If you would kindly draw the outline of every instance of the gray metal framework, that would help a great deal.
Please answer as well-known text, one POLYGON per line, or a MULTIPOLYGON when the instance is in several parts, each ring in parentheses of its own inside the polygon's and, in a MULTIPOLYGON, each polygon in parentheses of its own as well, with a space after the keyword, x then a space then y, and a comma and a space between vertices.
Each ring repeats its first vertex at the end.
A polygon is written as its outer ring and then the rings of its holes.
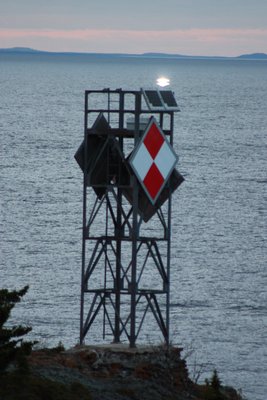
POLYGON ((143 119, 154 116, 172 146, 173 134, 174 111, 150 111, 145 103, 142 91, 132 91, 103 89, 103 90, 85 90, 84 131, 83 145, 80 149, 80 165, 84 172, 83 195, 83 223, 82 256, 80 321, 80 344, 84 343, 86 337, 95 326, 97 336, 115 343, 128 342, 131 347, 135 347, 137 339, 142 335, 145 321, 149 318, 149 326, 155 326, 166 344, 169 345, 170 253, 171 227, 171 208, 172 178, 168 181, 162 199, 154 206, 149 203, 127 161, 131 153, 137 144, 143 132, 143 119))

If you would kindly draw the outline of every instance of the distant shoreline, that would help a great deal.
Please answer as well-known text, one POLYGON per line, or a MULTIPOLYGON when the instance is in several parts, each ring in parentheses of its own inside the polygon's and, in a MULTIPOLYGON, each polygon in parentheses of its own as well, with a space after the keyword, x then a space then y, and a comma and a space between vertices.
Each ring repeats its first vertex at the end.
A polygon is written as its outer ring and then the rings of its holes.
POLYGON ((39 55, 54 55, 83 56, 105 58, 130 58, 153 59, 186 59, 209 60, 263 60, 267 61, 267 54, 263 53, 259 53, 245 54, 237 56, 229 57, 231 56, 205 56, 183 55, 178 54, 158 53, 129 54, 127 53, 103 53, 69 52, 56 52, 42 51, 29 48, 19 47, 15 47, 13 48, 0 48, 0 54, 4 54, 39 55))

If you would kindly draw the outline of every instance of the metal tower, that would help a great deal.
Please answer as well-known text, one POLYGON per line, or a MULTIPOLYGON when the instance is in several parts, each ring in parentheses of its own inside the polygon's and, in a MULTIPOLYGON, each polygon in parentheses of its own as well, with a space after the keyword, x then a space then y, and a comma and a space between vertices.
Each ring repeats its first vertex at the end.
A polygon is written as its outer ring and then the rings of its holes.
POLYGON ((127 341, 131 347, 135 347, 137 339, 141 337, 146 320, 154 332, 159 332, 167 345, 169 341, 170 254, 171 234, 171 193, 182 183, 183 178, 174 167, 176 162, 176 156, 172 149, 174 114, 178 107, 171 91, 141 90, 133 91, 102 89, 104 90, 86 90, 85 95, 84 126, 84 140, 74 156, 83 171, 83 225, 80 326, 80 344, 84 342, 86 335, 91 335, 91 342, 95 342, 100 337, 116 343, 127 341), (138 170, 140 165, 146 165, 150 172, 138 170), (147 155, 147 148, 152 145, 152 157, 147 155), (163 172, 157 175, 156 160, 163 172), (163 161, 169 157, 168 169, 163 161), (162 161, 158 160, 161 153, 162 161), (152 168, 148 165, 149 158, 152 168))

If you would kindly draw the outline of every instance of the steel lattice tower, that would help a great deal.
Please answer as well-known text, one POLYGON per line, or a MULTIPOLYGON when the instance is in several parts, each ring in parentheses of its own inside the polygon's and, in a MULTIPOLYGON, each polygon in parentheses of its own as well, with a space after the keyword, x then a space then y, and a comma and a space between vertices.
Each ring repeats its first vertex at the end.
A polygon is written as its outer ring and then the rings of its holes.
POLYGON ((110 336, 109 341, 116 343, 127 341, 133 348, 142 333, 144 324, 147 319, 154 321, 166 344, 169 342, 170 258, 171 230, 171 193, 183 182, 183 177, 174 169, 157 199, 153 204, 147 196, 131 166, 130 159, 143 134, 146 126, 151 117, 157 122, 171 145, 173 141, 173 127, 175 107, 149 107, 144 90, 132 91, 102 89, 104 90, 86 90, 85 95, 84 126, 84 139, 75 157, 83 171, 83 225, 80 326, 80 344, 94 327, 96 336, 110 336))

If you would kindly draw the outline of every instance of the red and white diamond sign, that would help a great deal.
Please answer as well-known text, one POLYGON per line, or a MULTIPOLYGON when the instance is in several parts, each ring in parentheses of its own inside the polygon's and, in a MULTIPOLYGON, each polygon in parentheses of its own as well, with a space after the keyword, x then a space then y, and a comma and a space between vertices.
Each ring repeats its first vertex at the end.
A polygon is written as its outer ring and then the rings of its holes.
POLYGON ((174 168, 178 158, 154 117, 150 121, 148 126, 144 134, 136 148, 134 150, 129 161, 137 177, 150 200, 154 205, 170 175, 174 168))

